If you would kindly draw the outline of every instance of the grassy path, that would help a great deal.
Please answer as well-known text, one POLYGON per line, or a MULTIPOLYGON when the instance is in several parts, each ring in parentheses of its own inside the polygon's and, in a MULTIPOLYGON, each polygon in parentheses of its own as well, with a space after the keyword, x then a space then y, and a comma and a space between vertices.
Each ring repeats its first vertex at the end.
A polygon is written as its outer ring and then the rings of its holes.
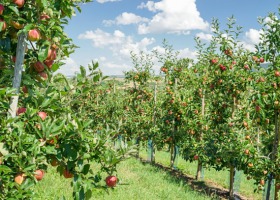
MULTIPOLYGON (((119 185, 113 190, 111 190, 107 193, 103 191, 96 191, 91 199, 104 200, 141 200, 179 200, 183 199, 206 200, 211 198, 190 189, 191 188, 181 180, 172 177, 169 173, 148 164, 144 165, 138 160, 132 158, 125 161, 118 166, 118 176, 120 180, 119 185)), ((38 196, 35 200, 53 200, 60 199, 60 197, 64 195, 67 200, 71 200, 72 190, 71 192, 70 181, 61 177, 55 172, 55 168, 50 168, 50 171, 46 175, 42 181, 38 184, 36 189, 38 196)))
MULTIPOLYGON (((229 184, 229 171, 225 170, 221 171, 217 171, 214 169, 206 169, 208 170, 204 170, 204 181, 208 182, 211 185, 215 185, 220 186, 227 189, 229 184)), ((240 185, 238 189, 239 193, 240 194, 247 197, 248 199, 253 200, 262 200, 262 192, 258 193, 254 193, 254 189, 258 188, 254 184, 253 180, 247 180, 246 176, 242 173, 241 174, 239 178, 240 178, 240 185)), ((192 162, 194 163, 187 162, 180 157, 179 158, 177 162, 177 168, 182 172, 188 175, 193 178, 195 177, 197 166, 197 162, 192 162)), ((160 151, 156 152, 155 156, 156 162, 161 164, 165 166, 169 166, 170 158, 170 152, 160 151)), ((147 153, 144 149, 140 153, 140 157, 144 158, 145 160, 147 157, 147 153)))

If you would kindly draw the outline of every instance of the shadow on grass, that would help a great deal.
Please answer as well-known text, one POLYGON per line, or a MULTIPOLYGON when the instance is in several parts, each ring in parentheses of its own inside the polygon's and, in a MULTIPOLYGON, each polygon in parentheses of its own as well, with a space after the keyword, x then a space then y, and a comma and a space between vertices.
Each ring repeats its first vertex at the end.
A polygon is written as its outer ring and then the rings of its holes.
MULTIPOLYGON (((155 163, 153 164, 150 162, 140 157, 141 158, 137 158, 143 163, 141 164, 149 164, 154 166, 167 172, 171 175, 178 180, 183 180, 187 184, 194 190, 205 194, 210 197, 214 199, 229 199, 229 193, 228 189, 226 189, 218 185, 213 182, 207 181, 208 182, 202 181, 198 181, 189 175, 184 173, 179 170, 175 169, 173 169, 170 167, 165 166, 159 163, 155 163)), ((235 200, 248 200, 249 198, 242 196, 238 194, 235 194, 234 199, 235 200)))

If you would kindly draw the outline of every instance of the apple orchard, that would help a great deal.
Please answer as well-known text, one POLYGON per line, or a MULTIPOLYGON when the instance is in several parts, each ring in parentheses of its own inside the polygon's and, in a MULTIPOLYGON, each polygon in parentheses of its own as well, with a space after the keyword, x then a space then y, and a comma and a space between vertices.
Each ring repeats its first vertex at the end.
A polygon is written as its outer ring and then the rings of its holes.
MULTIPOLYGON (((249 179, 254 179, 258 191, 262 191, 266 183, 268 189, 275 187, 275 200, 280 188, 279 154, 280 70, 279 42, 280 38, 279 21, 276 14, 271 14, 265 19, 259 19, 262 29, 261 41, 253 52, 246 50, 238 39, 243 30, 235 22, 235 18, 229 18, 227 29, 221 31, 218 20, 212 20, 213 36, 210 43, 204 43, 196 37, 197 61, 187 58, 179 59, 171 46, 164 42, 165 55, 155 51, 150 54, 140 53, 139 55, 131 53, 134 69, 125 73, 125 79, 131 86, 116 85, 115 80, 107 80, 98 69, 98 63, 93 63, 86 68, 82 67, 77 75, 70 80, 61 74, 52 74, 63 65, 62 60, 69 56, 76 47, 64 32, 63 27, 76 11, 80 11, 79 4, 88 2, 91 0, 65 0, 61 1, 49 0, 2 0, 0 4, 0 85, 0 131, 0 199, 32 199, 35 193, 33 185, 39 184, 50 167, 55 167, 61 178, 72 179, 73 199, 90 199, 94 190, 98 188, 106 189, 117 186, 116 165, 134 153, 138 154, 140 147, 145 147, 149 143, 152 148, 151 162, 155 160, 154 151, 170 145, 170 166, 174 165, 175 154, 179 152, 185 160, 198 163, 196 178, 200 179, 202 167, 220 170, 229 169, 230 177, 229 196, 233 197, 234 176, 237 170, 243 171, 249 179), (160 76, 153 74, 154 57, 162 64, 160 76), (98 164, 98 169, 92 169, 92 163, 98 164), (117 145, 121 139, 126 145, 117 145)), ((266 198, 273 194, 267 192, 266 198)))

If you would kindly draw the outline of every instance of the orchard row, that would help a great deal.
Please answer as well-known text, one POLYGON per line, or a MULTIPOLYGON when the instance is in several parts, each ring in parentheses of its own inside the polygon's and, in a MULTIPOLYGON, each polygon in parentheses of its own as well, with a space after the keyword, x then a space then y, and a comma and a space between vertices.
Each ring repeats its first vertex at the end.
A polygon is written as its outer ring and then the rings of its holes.
POLYGON ((196 61, 187 58, 179 59, 171 46, 164 42, 165 54, 161 54, 155 51, 151 54, 132 54, 134 69, 125 73, 125 79, 133 85, 122 92, 126 94, 118 94, 118 107, 114 110, 114 115, 118 115, 122 124, 120 135, 130 140, 135 139, 142 141, 148 140, 153 142, 153 148, 161 149, 167 142, 171 148, 171 167, 174 161, 177 146, 185 160, 193 161, 198 160, 198 168, 197 177, 199 179, 202 167, 212 167, 218 170, 230 169, 230 195, 233 195, 233 184, 235 170, 242 170, 249 179, 253 178, 258 186, 259 190, 263 189, 266 181, 270 189, 274 179, 276 183, 275 188, 277 192, 280 187, 279 172, 279 124, 280 100, 279 96, 280 78, 279 35, 277 27, 280 23, 276 15, 271 14, 265 19, 259 19, 262 27, 260 42, 253 51, 246 50, 238 39, 242 32, 240 27, 235 24, 235 19, 230 17, 227 30, 220 30, 218 20, 213 20, 212 25, 213 35, 210 42, 203 43, 200 39, 196 38, 198 56, 196 61), (161 70, 161 76, 153 76, 152 69, 156 57, 162 65, 161 70), (122 111, 117 109, 122 107, 122 111))
POLYGON ((117 182, 116 171, 116 165, 132 153, 131 147, 115 146, 114 137, 118 129, 118 124, 111 123, 108 127, 103 121, 112 120, 104 115, 103 105, 92 105, 96 93, 101 86, 102 74, 97 70, 98 64, 91 64, 89 75, 82 66, 80 73, 70 82, 61 74, 54 76, 53 73, 63 64, 62 60, 71 54, 75 47, 71 39, 67 37, 63 29, 76 10, 80 10, 79 4, 89 2, 89 0, 74 1, 70 0, 61 1, 51 0, 3 0, 0 4, 0 127, 0 199, 33 199, 36 194, 34 184, 38 184, 43 178, 49 167, 55 167, 62 178, 68 178, 72 179, 73 199, 90 199, 92 192, 97 189, 105 189, 115 186, 117 182), (99 120, 94 118, 103 115, 99 120), (94 164, 97 168, 90 167, 94 164))

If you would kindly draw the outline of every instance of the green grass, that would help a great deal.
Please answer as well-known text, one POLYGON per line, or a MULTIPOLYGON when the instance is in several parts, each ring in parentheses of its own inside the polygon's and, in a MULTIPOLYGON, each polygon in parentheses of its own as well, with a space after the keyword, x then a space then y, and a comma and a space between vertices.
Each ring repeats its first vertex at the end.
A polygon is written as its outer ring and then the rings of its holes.
MULTIPOLYGON (((94 193, 92 199, 105 200, 124 200, 133 200, 137 199, 146 200, 176 200, 185 199, 206 200, 211 198, 193 190, 181 180, 172 177, 169 173, 148 164, 143 164, 139 161, 133 158, 132 158, 121 163, 118 167, 118 173, 117 175, 120 181, 116 188, 108 190, 108 193, 104 191, 99 190, 99 192, 94 193)), ((55 172, 55 168, 50 167, 50 169, 46 174, 43 180, 36 186, 37 196, 36 200, 55 200, 64 195, 66 199, 72 199, 72 190, 70 186, 70 180, 62 178, 55 172)))
MULTIPOLYGON (((229 186, 229 170, 217 171, 214 169, 205 169, 204 172, 204 181, 213 183, 223 187, 227 189, 229 186)), ((239 194, 240 194, 248 198, 256 200, 262 199, 262 193, 254 193, 254 189, 256 189, 256 185, 255 187, 253 180, 247 180, 246 176, 242 173, 241 174, 240 178, 241 180, 239 190, 239 194)), ((184 173, 194 178, 196 174, 197 166, 197 162, 187 162, 184 160, 179 156, 177 163, 177 168, 184 173)), ((157 151, 155 155, 155 161, 165 166, 169 166, 170 164, 170 153, 165 151, 157 151)), ((140 153, 140 157, 145 158, 143 159, 147 158, 147 153, 144 149, 140 153)))

